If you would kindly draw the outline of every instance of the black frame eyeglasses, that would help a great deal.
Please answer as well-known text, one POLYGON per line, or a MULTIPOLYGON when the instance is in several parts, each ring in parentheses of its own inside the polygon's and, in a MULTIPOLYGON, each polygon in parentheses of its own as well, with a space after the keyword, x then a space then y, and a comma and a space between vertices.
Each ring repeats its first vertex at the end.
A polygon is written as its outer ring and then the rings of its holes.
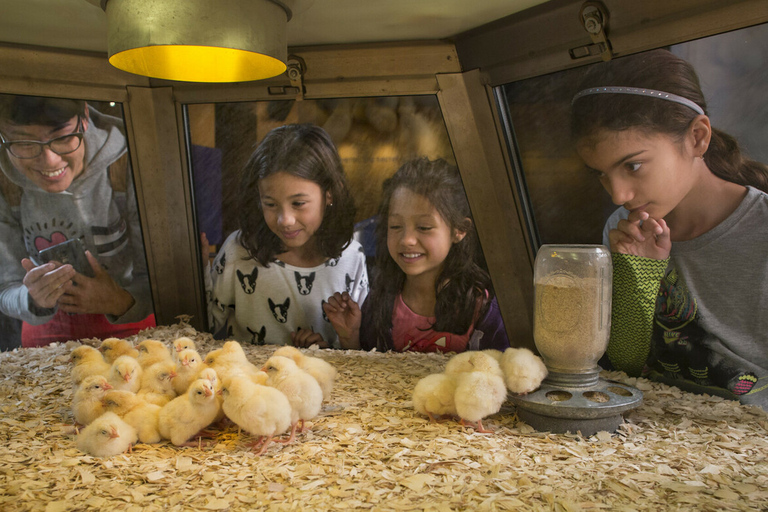
POLYGON ((84 134, 82 127, 82 117, 78 115, 78 120, 77 125, 73 133, 54 138, 45 142, 26 140, 20 140, 8 141, 0 133, 0 147, 7 150, 13 156, 20 159, 31 159, 36 158, 42 154, 43 148, 47 146, 49 149, 58 155, 65 155, 74 152, 81 146, 84 134))

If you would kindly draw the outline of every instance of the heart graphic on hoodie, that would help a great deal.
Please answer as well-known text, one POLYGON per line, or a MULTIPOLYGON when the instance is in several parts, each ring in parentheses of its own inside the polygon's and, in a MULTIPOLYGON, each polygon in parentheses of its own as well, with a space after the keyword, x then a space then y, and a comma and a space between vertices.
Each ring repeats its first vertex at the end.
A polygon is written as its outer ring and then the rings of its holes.
POLYGON ((34 243, 36 248, 38 252, 49 247, 62 243, 68 240, 66 236, 60 232, 56 232, 52 233, 50 240, 44 237, 40 236, 36 237, 34 243))

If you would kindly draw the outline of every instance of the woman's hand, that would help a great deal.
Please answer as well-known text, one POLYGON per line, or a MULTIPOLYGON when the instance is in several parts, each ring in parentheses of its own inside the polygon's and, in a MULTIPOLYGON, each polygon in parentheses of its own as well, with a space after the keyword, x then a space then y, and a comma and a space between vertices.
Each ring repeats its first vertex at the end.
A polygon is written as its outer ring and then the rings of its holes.
POLYGON ((59 309, 67 313, 109 314, 118 317, 123 315, 135 304, 135 300, 131 294, 117 284, 98 262, 96 258, 89 251, 85 252, 94 274, 93 278, 77 273, 73 277, 70 284, 65 285, 65 293, 58 299, 59 309))
POLYGON ((341 293, 335 292, 322 307, 337 334, 342 348, 355 349, 360 348, 359 339, 359 333, 362 316, 361 311, 358 305, 347 292, 341 293))
POLYGON ((616 229, 609 231, 609 238, 612 252, 627 254, 659 260, 663 260, 669 257, 671 246, 670 230, 664 219, 652 219, 646 211, 635 211, 630 213, 627 219, 620 220, 616 229))
POLYGON ((313 329, 303 329, 299 328, 299 330, 295 332, 291 332, 291 339, 294 346, 301 348, 307 348, 313 345, 318 345, 319 348, 329 348, 329 343, 323 339, 321 334, 313 332, 313 329))
POLYGON ((54 308, 61 296, 65 293, 67 285, 71 283, 71 279, 75 276, 76 272, 71 264, 63 265, 56 262, 49 262, 37 267, 29 258, 24 258, 21 262, 22 266, 27 272, 22 282, 27 287, 29 295, 35 304, 40 308, 54 308))

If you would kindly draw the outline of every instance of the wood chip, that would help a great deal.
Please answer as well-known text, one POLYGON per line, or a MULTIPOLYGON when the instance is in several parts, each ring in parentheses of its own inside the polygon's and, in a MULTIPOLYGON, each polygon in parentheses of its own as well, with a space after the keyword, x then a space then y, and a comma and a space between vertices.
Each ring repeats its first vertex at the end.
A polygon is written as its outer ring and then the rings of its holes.
MULTIPOLYGON (((77 342, 0 353, 0 510, 62 512, 72 510, 108 510, 158 512, 165 510, 400 510, 415 511, 492 510, 617 511, 700 510, 746 511, 765 508, 768 498, 768 413, 716 397, 691 395, 678 389, 615 372, 604 372, 603 376, 644 390, 644 405, 626 414, 626 421, 615 433, 601 432, 589 438, 541 433, 518 420, 512 402, 482 422, 496 433, 479 434, 452 421, 431 423, 413 410, 411 393, 416 382, 427 374, 442 371, 449 356, 438 354, 405 354, 331 350, 310 351, 334 365, 339 373, 332 396, 310 428, 289 445, 274 444, 258 458, 246 445, 253 440, 233 426, 221 430, 209 446, 176 448, 169 443, 135 445, 133 452, 102 460, 77 451, 70 407, 73 394, 66 360, 77 342)), ((178 324, 151 329, 129 339, 135 343, 151 337, 168 343, 181 335, 193 338, 202 355, 219 346, 209 334, 197 333, 183 317, 178 324)), ((276 347, 243 345, 252 363, 262 365, 276 347)), ((96 346, 100 339, 82 340, 96 346)))

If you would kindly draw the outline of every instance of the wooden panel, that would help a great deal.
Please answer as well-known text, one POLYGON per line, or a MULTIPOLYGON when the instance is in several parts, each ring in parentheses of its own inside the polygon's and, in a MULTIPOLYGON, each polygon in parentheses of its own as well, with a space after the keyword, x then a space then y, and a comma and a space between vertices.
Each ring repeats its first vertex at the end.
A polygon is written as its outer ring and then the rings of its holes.
POLYGON ((509 176, 492 106, 479 72, 475 70, 462 74, 442 74, 437 76, 440 87, 438 97, 486 259, 511 343, 516 346, 534 347, 532 335, 533 271, 525 236, 509 176))
POLYGON ((55 50, 47 48, 39 48, 4 45, 0 45, 0 92, 48 96, 124 102, 126 95, 125 85, 149 85, 149 79, 117 70, 108 63, 106 55, 55 50))
POLYGON ((188 199, 190 195, 188 176, 182 164, 180 135, 171 88, 147 88, 130 86, 128 90, 129 98, 125 110, 132 160, 135 164, 135 176, 138 194, 139 209, 143 222, 143 232, 158 324, 171 324, 179 314, 194 315, 191 323, 200 329, 204 328, 197 243, 194 237, 194 224, 188 199))
MULTIPOLYGON (((600 61, 600 57, 594 57, 572 60, 568 52, 570 48, 590 44, 591 40, 577 17, 583 0, 551 0, 543 4, 457 36, 456 47, 463 70, 478 68, 488 74, 491 85, 498 85, 594 62, 600 61)), ((725 3, 720 0, 646 0, 638 3, 622 0, 603 0, 609 14, 608 37, 612 44, 615 56, 619 56, 686 41, 761 23, 768 22, 768 3, 764 0, 733 0, 725 3)))

